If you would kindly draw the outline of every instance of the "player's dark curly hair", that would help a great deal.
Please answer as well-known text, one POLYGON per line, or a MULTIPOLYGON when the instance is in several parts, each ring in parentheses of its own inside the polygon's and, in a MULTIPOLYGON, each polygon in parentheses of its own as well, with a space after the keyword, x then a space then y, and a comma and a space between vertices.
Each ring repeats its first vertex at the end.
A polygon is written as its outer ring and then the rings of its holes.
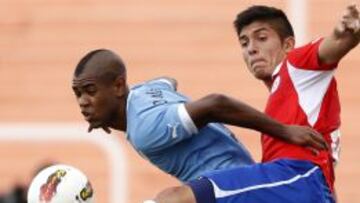
POLYGON ((235 29, 238 35, 239 36, 243 28, 248 25, 256 21, 266 22, 270 24, 272 28, 279 34, 281 41, 290 36, 294 37, 294 32, 292 26, 289 21, 287 17, 283 11, 274 7, 270 7, 261 5, 252 6, 238 14, 234 22, 235 29))

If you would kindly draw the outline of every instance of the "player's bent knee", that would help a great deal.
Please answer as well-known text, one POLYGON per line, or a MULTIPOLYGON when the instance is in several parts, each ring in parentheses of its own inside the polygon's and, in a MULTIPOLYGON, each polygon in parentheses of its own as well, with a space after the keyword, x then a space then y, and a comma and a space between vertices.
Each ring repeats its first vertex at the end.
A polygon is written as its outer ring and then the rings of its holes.
POLYGON ((155 200, 156 200, 157 203, 196 203, 196 201, 192 191, 190 187, 185 185, 183 186, 181 186, 168 188, 158 194, 155 200))

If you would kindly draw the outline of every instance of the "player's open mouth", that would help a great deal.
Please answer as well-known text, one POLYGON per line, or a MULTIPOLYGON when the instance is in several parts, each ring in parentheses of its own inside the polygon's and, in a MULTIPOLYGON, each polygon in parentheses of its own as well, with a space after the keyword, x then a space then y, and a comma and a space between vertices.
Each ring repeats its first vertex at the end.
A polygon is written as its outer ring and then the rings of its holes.
POLYGON ((80 113, 82 113, 85 119, 85 120, 90 122, 92 119, 92 115, 88 112, 83 111, 80 113))

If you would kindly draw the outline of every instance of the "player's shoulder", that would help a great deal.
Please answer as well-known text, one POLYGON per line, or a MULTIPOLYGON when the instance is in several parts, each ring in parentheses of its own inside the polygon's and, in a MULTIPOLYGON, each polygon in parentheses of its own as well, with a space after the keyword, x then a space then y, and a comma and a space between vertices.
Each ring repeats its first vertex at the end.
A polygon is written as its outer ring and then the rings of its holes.
POLYGON ((286 61, 293 67, 298 70, 300 69, 307 70, 321 70, 326 69, 328 68, 322 66, 324 65, 319 62, 318 51, 321 43, 323 40, 323 38, 321 37, 299 46, 290 51, 287 55, 286 61))
POLYGON ((127 131, 128 136, 127 138, 133 147, 138 151, 146 152, 148 147, 147 142, 152 140, 147 139, 151 136, 149 133, 149 128, 147 128, 141 125, 133 125, 129 130, 128 128, 128 133, 127 131))
POLYGON ((131 87, 130 91, 132 95, 132 99, 135 99, 139 97, 151 97, 155 98, 161 96, 163 96, 162 92, 164 91, 171 92, 175 92, 174 86, 173 88, 171 84, 172 83, 165 81, 167 80, 150 80, 152 81, 148 81, 141 83, 137 84, 131 87))
POLYGON ((140 151, 145 154, 156 151, 161 148, 165 148, 169 144, 170 144, 168 136, 172 126, 169 124, 167 124, 171 122, 169 120, 161 116, 160 112, 156 113, 148 112, 146 116, 141 115, 133 120, 129 121, 129 127, 127 132, 128 136, 127 138, 134 148, 138 151, 140 151))
POLYGON ((138 84, 132 87, 131 89, 135 90, 138 89, 147 89, 145 88, 154 89, 160 89, 172 91, 176 91, 176 86, 177 85, 173 84, 177 82, 174 82, 169 79, 164 77, 165 78, 158 78, 146 81, 138 84))
POLYGON ((316 38, 308 42, 301 44, 300 45, 295 47, 294 49, 290 51, 290 53, 294 53, 294 52, 296 53, 298 57, 302 57, 300 56, 299 54, 298 56, 299 52, 303 52, 305 53, 310 50, 312 49, 316 49, 314 50, 317 51, 318 47, 321 43, 323 41, 323 37, 318 37, 320 38, 316 38))

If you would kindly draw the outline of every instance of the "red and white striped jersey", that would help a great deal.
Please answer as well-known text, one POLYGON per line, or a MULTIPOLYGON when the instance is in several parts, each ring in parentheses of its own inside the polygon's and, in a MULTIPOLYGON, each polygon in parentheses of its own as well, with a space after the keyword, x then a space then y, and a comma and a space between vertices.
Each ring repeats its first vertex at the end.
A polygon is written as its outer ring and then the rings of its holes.
POLYGON ((331 151, 323 151, 318 154, 316 154, 307 148, 286 143, 281 140, 272 137, 265 134, 262 135, 263 158, 263 162, 281 158, 308 160, 320 166, 322 169, 331 190, 333 190, 334 180, 334 164, 338 159, 339 145, 340 107, 334 72, 338 64, 320 64, 318 57, 318 49, 322 39, 319 39, 304 46, 292 50, 281 64, 277 66, 273 74, 273 79, 270 96, 265 111, 271 117, 283 123, 310 126, 322 134, 331 147, 331 151))

